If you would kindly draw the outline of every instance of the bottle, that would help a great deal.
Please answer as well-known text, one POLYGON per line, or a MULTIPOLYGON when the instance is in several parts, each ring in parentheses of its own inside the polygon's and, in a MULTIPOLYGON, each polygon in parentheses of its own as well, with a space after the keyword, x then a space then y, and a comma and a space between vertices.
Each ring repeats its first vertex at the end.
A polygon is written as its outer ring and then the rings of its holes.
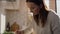
POLYGON ((9 32, 10 30, 10 25, 9 21, 6 25, 6 31, 9 32))

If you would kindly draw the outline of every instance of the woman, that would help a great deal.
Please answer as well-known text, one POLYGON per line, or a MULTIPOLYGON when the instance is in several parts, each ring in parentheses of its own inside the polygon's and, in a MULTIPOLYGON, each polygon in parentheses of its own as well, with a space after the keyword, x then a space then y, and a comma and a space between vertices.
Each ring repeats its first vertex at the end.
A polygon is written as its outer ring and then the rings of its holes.
MULTIPOLYGON (((26 3, 27 5, 30 9, 33 14, 34 22, 33 21, 30 27, 34 30, 35 33, 33 34, 60 34, 60 27, 59 18, 57 14, 53 11, 45 9, 47 8, 44 3, 43 1, 45 0, 26 0, 26 3)), ((26 33, 28 33, 27 31, 26 33)), ((30 31, 30 30, 29 29, 29 31, 30 31)))

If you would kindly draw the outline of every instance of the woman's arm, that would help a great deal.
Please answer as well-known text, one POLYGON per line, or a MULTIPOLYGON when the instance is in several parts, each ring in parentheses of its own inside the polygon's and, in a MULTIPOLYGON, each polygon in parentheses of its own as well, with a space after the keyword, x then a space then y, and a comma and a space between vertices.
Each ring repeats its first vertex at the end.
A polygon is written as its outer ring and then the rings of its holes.
POLYGON ((60 26, 59 17, 56 15, 55 14, 52 20, 52 25, 51 23, 52 27, 52 33, 55 34, 60 34, 60 26))
POLYGON ((24 34, 31 34, 33 32, 33 28, 32 17, 31 20, 28 18, 28 21, 26 26, 28 27, 24 30, 24 34))
POLYGON ((33 30, 32 25, 33 24, 26 25, 29 26, 24 30, 24 34, 28 34, 32 33, 32 28, 33 30))

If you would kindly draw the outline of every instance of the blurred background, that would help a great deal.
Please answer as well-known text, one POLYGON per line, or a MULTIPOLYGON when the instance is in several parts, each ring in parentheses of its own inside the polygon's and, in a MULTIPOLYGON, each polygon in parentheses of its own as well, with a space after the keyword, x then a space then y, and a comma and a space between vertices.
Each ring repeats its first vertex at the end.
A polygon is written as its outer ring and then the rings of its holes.
MULTIPOLYGON (((26 27, 28 21, 28 17, 31 13, 30 14, 29 10, 26 5, 26 1, 25 3, 26 0, 0 0, 0 33, 4 33, 5 29, 6 30, 10 31, 9 30, 15 31, 19 29, 20 30, 24 30, 26 27), (17 26, 17 27, 16 28, 16 26, 17 26), (7 28, 8 28, 8 29, 7 30, 7 28), (10 30, 10 28, 11 28, 11 29, 10 30), (17 29, 14 29, 15 28, 17 29)), ((53 10, 60 16, 60 3, 59 5, 60 1, 60 0, 45 0, 45 4, 47 5, 48 9, 52 9, 53 10)), ((30 19, 31 19, 31 18, 30 17, 30 19)))

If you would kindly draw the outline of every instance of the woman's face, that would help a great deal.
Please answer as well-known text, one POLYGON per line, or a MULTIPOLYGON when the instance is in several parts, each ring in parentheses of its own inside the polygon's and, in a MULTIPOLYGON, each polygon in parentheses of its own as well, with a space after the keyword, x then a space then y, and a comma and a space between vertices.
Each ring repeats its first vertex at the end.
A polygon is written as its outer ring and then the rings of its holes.
POLYGON ((40 9, 39 6, 32 2, 28 2, 26 3, 30 10, 33 14, 34 15, 40 14, 39 13, 40 9))

